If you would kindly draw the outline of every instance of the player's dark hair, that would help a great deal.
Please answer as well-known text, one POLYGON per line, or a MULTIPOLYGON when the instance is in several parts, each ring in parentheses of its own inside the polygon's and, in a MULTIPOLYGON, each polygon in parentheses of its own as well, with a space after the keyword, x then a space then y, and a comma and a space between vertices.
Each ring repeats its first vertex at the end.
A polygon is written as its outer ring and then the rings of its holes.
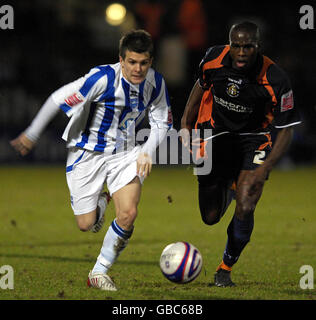
POLYGON ((231 42, 232 35, 233 33, 243 31, 241 32, 246 32, 250 34, 253 38, 255 41, 259 42, 260 38, 260 35, 259 28, 255 23, 247 21, 246 21, 239 23, 232 26, 229 33, 229 39, 231 42))
POLYGON ((153 55, 153 44, 151 36, 147 31, 139 29, 140 30, 133 30, 124 35, 120 40, 119 45, 119 54, 124 60, 125 58, 126 50, 127 50, 139 53, 149 52, 151 58, 153 55))

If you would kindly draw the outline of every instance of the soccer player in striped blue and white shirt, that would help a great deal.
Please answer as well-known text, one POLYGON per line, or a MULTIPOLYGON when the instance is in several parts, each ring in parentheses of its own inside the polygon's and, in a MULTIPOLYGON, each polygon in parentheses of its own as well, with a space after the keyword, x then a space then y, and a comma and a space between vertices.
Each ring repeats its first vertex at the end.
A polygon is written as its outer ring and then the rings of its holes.
POLYGON ((99 232, 104 220, 104 213, 109 197, 105 197, 103 189, 105 183, 115 204, 116 217, 109 227, 95 265, 88 275, 88 285, 104 290, 117 290, 114 281, 106 274, 126 245, 133 232, 143 180, 149 175, 152 165, 152 155, 165 136, 172 123, 172 117, 166 85, 162 76, 151 68, 153 57, 153 44, 150 36, 145 30, 133 30, 121 38, 119 49, 119 62, 115 64, 103 65, 91 69, 89 73, 75 81, 64 86, 50 95, 28 128, 10 143, 21 155, 26 155, 35 145, 46 126, 55 116, 59 110, 63 110, 70 119, 62 137, 67 143, 68 153, 66 171, 67 182, 71 197, 71 204, 79 230, 99 232), (150 134, 147 141, 142 146, 135 143, 135 130, 144 118, 147 113, 150 126, 150 134))

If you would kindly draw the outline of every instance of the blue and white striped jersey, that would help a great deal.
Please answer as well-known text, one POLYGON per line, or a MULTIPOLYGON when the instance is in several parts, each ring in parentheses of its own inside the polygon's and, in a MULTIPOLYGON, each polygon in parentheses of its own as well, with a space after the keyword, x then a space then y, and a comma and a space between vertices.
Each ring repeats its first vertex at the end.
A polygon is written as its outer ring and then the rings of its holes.
POLYGON ((135 130, 147 113, 151 128, 162 128, 169 129, 172 125, 172 117, 168 94, 165 82, 161 74, 150 68, 145 79, 141 84, 135 85, 129 82, 123 77, 120 63, 103 65, 92 68, 89 73, 75 81, 64 86, 53 93, 52 97, 55 103, 71 118, 63 134, 63 138, 67 143, 67 148, 76 146, 88 150, 102 152, 109 154, 126 150, 135 145, 135 130))

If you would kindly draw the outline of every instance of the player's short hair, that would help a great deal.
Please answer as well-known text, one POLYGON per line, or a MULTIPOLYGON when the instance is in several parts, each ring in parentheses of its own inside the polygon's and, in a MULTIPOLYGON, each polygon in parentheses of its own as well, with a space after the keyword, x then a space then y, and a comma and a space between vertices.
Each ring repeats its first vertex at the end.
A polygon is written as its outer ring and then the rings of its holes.
POLYGON ((229 35, 229 39, 231 42, 232 34, 236 32, 240 32, 240 31, 249 33, 252 37, 254 41, 259 42, 260 38, 260 35, 259 28, 255 23, 248 21, 243 21, 245 22, 238 23, 233 25, 230 30, 229 35))
POLYGON ((125 58, 126 50, 133 51, 133 52, 142 53, 149 52, 151 58, 153 55, 153 42, 151 36, 147 31, 140 29, 138 30, 133 30, 124 35, 120 40, 119 45, 119 54, 124 60, 125 58))

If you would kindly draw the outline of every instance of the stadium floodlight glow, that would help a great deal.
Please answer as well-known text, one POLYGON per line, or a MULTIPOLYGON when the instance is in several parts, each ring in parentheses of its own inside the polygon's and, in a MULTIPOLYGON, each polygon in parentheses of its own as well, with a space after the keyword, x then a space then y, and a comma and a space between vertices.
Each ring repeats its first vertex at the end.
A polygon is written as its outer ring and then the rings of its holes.
POLYGON ((106 8, 105 12, 105 16, 106 20, 110 25, 117 26, 121 24, 124 20, 126 16, 126 7, 119 3, 112 3, 106 8))

